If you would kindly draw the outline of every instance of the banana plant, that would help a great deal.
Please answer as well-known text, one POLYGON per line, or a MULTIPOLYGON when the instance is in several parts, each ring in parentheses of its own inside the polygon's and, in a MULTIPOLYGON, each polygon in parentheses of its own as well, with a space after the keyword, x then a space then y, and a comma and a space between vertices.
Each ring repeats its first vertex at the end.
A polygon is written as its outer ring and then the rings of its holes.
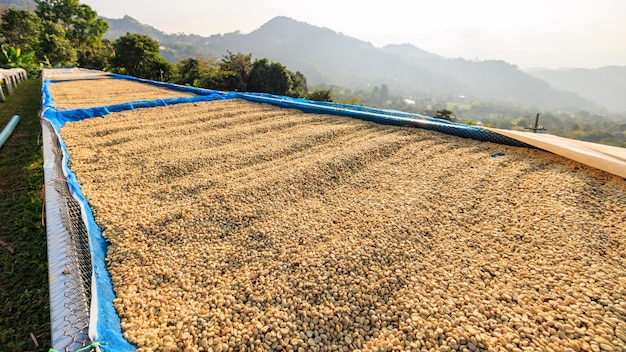
POLYGON ((8 45, 2 45, 1 47, 2 55, 0 55, 0 66, 4 68, 22 68, 26 69, 30 73, 38 68, 38 65, 34 63, 34 58, 35 52, 31 51, 25 54, 22 54, 21 49, 8 45))

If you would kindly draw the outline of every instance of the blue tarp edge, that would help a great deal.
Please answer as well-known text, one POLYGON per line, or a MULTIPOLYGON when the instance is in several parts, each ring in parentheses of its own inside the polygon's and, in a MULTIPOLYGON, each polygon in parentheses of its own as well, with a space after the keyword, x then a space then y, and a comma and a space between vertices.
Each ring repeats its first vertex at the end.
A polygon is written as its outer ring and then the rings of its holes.
POLYGON ((295 108, 308 113, 329 114, 354 118, 386 125, 415 127, 485 142, 490 142, 521 147, 532 147, 527 144, 488 130, 479 126, 473 126, 420 115, 344 104, 329 104, 294 98, 256 93, 230 93, 235 98, 239 98, 254 102, 267 103, 285 108, 295 108))
POLYGON ((83 194, 76 176, 69 167, 70 156, 67 152, 67 148, 60 134, 60 129, 68 122, 79 121, 87 118, 102 117, 114 112, 133 110, 139 108, 162 106, 203 101, 230 99, 229 94, 215 91, 206 91, 205 94, 192 97, 173 98, 141 101, 113 105, 109 106, 59 111, 53 106, 53 100, 50 95, 49 86, 51 82, 45 81, 42 86, 42 117, 50 122, 58 138, 63 155, 63 172, 72 196, 80 203, 89 236, 89 241, 92 259, 93 273, 96 283, 92 293, 95 298, 97 310, 96 327, 91 330, 95 332, 94 341, 104 343, 99 347, 103 351, 135 351, 136 347, 127 341, 123 336, 120 318, 113 304, 115 296, 111 279, 106 266, 106 252, 109 245, 102 235, 102 230, 97 224, 92 210, 83 194))

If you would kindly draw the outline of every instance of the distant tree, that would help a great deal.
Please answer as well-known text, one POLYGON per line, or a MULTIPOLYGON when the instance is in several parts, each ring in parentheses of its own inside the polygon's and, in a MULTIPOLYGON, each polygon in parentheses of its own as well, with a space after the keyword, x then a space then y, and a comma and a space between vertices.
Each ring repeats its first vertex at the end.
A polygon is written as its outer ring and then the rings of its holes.
POLYGON ((334 101, 332 95, 331 90, 325 89, 318 89, 310 93, 307 97, 307 99, 315 101, 332 102, 334 101))
POLYGON ((291 86, 291 82, 290 75, 287 70, 282 64, 275 62, 270 63, 268 59, 264 58, 254 62, 251 69, 248 85, 248 90, 252 92, 259 92, 280 95, 287 95, 291 86))
POLYGON ((108 68, 114 55, 114 49, 113 42, 107 39, 103 39, 100 44, 100 45, 89 48, 82 48, 78 50, 78 64, 80 67, 99 70, 104 70, 108 68))
POLYGON ((0 42, 16 48, 20 48, 23 52, 29 52, 34 50, 39 46, 40 34, 43 29, 42 21, 32 12, 10 8, 2 16, 0 26, 0 42))
POLYGON ((208 77, 204 80, 203 87, 220 90, 229 91, 244 91, 248 90, 248 82, 252 64, 251 61, 252 54, 242 54, 240 53, 234 54, 228 50, 228 54, 222 57, 217 70, 212 70, 208 77))
POLYGON ((118 39, 113 43, 115 54, 111 61, 112 69, 117 72, 137 77, 154 80, 160 80, 162 73, 165 80, 172 79, 175 73, 175 67, 164 59, 159 56, 159 45, 157 41, 145 35, 128 33, 118 39))
POLYGON ((450 110, 446 109, 441 109, 440 111, 439 109, 433 117, 443 119, 449 121, 453 121, 454 119, 454 112, 450 110))
POLYGON ((517 129, 525 129, 531 125, 530 120, 529 118, 525 117, 520 117, 516 120, 512 121, 512 122, 516 127, 517 125, 517 129))
POLYGON ((154 80, 158 80, 166 82, 172 82, 175 78, 177 76, 176 67, 168 61, 163 58, 159 56, 150 61, 146 62, 146 76, 142 77, 143 78, 154 80))
POLYGON ((178 76, 176 83, 184 85, 189 85, 198 87, 204 79, 205 80, 209 76, 210 72, 210 66, 212 66, 209 61, 203 59, 193 58, 188 58, 180 61, 177 65, 178 76))
POLYGON ((340 103, 344 104, 355 105, 363 105, 363 99, 357 96, 353 96, 349 98, 340 99, 340 103))
POLYGON ((381 104, 380 97, 380 89, 378 86, 374 86, 371 93, 371 98, 370 100, 376 105, 377 105, 381 104))
POLYGON ((270 62, 267 58, 259 59, 252 62, 252 54, 233 53, 228 50, 228 54, 223 56, 218 64, 208 62, 208 70, 198 59, 189 59, 183 60, 178 64, 179 72, 179 81, 183 84, 196 84, 204 88, 227 91, 246 91, 298 97, 306 97, 308 93, 307 81, 305 76, 299 72, 291 72, 279 62, 270 62))
POLYGON ((244 90, 249 80, 249 75, 252 68, 252 54, 242 54, 240 53, 234 54, 228 50, 226 55, 222 57, 221 69, 225 71, 234 72, 239 76, 243 85, 237 88, 240 90, 244 90))
POLYGON ((57 66, 62 67, 75 65, 77 58, 77 51, 70 41, 66 38, 66 34, 63 28, 59 25, 50 21, 46 21, 44 24, 44 29, 41 34, 38 50, 50 66, 57 66))
POLYGON ((209 74, 201 80, 200 87, 217 90, 228 91, 246 91, 246 84, 238 72, 230 70, 224 70, 221 64, 217 68, 209 70, 209 74))
POLYGON ((302 73, 298 71, 294 73, 288 70, 290 77, 291 85, 287 94, 292 97, 305 98, 308 94, 308 90, 306 77, 302 73))

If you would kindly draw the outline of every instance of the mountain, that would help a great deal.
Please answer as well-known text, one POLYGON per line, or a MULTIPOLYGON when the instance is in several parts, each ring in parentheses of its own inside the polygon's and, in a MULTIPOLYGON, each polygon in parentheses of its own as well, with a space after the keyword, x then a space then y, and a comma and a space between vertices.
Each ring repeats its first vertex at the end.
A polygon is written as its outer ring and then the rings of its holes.
POLYGON ((1 0, 0 3, 0 7, 3 8, 8 8, 10 7, 21 10, 28 10, 33 11, 36 7, 35 1, 33 0, 1 0))
POLYGON ((536 68, 524 71, 532 76, 543 80, 549 83, 555 88, 575 93, 582 97, 588 98, 596 102, 610 110, 616 112, 626 112, 626 66, 609 66, 595 69, 586 69, 578 68, 554 70, 536 68))
POLYGON ((189 57, 202 57, 209 56, 209 54, 204 46, 207 38, 196 35, 174 34, 167 34, 151 26, 143 24, 129 16, 125 16, 119 19, 103 18, 109 25, 109 30, 102 37, 113 41, 127 33, 138 33, 146 35, 158 41, 161 46, 161 55, 166 59, 174 63, 189 57))
POLYGON ((418 59, 431 58, 443 58, 438 55, 429 52, 422 49, 418 48, 411 44, 390 44, 381 48, 382 51, 407 58, 418 59))
POLYGON ((476 61, 446 58, 420 49, 410 44, 392 45, 378 48, 367 42, 338 33, 330 29, 315 26, 286 17, 279 16, 269 21, 251 33, 245 34, 238 32, 212 35, 208 37, 180 34, 166 34, 152 27, 142 24, 127 15, 121 19, 104 19, 111 25, 106 37, 113 40, 127 32, 143 33, 157 39, 162 47, 162 55, 173 63, 187 57, 219 57, 229 52, 252 53, 255 58, 265 57, 271 60, 280 62, 293 71, 301 71, 311 84, 327 83, 358 89, 379 85, 385 83, 398 94, 413 95, 435 95, 456 96, 461 95, 474 99, 483 99, 536 107, 569 110, 585 110, 597 111, 602 109, 591 101, 580 97, 574 93, 557 90, 544 81, 523 72, 515 66, 502 61, 476 61))
MULTIPOLYGON (((470 99, 481 99, 550 109, 599 111, 600 107, 590 100, 582 98, 573 90, 566 92, 555 89, 543 80, 532 76, 503 61, 477 61, 446 58, 418 48, 410 44, 392 45, 378 48, 367 42, 324 28, 280 16, 269 21, 251 33, 236 32, 205 37, 197 35, 167 34, 153 27, 143 24, 129 16, 118 19, 105 18, 110 27, 104 38, 114 40, 127 33, 138 33, 145 34, 159 41, 163 57, 174 63, 188 57, 220 57, 230 52, 252 53, 255 58, 265 57, 271 60, 280 62, 293 71, 300 71, 306 76, 310 84, 333 84, 355 89, 368 89, 385 83, 395 94, 409 96, 464 96, 470 99)), ((1 0, 0 4, 8 3, 31 4, 33 0, 1 0)))
MULTIPOLYGON (((410 44, 394 45, 378 48, 367 42, 338 33, 330 29, 315 26, 280 16, 271 20, 249 34, 237 32, 221 35, 215 35, 205 38, 201 51, 212 56, 222 56, 229 50, 233 52, 251 53, 258 58, 263 57, 283 63, 291 70, 302 72, 311 83, 329 83, 354 88, 369 87, 386 83, 390 89, 408 95, 440 95, 455 96, 462 95, 476 99, 484 99, 536 107, 575 110, 583 109, 598 110, 598 105, 573 93, 558 91, 544 81, 524 73, 515 66, 502 61, 475 61, 445 58, 418 48, 410 44)), ((179 41, 186 36, 178 36, 179 41)), ((168 42, 174 39, 169 35, 168 42)))
POLYGON ((234 52, 251 53, 257 58, 265 57, 273 61, 281 62, 291 70, 302 72, 312 84, 322 83, 339 85, 356 89, 374 86, 385 83, 396 92, 408 95, 438 95, 455 96, 462 95, 475 99, 484 99, 530 106, 571 110, 587 109, 592 111, 600 109, 596 104, 573 93, 556 90, 544 81, 524 73, 515 66, 502 61, 474 61, 462 59, 449 59, 420 49, 410 44, 392 45, 378 48, 367 42, 338 33, 330 29, 315 26, 280 16, 269 21, 251 33, 245 34, 238 32, 201 37, 196 35, 166 34, 126 16, 120 20, 105 19, 111 26, 106 38, 114 39, 127 32, 135 32, 149 35, 160 42, 163 56, 173 62, 192 56, 222 56, 228 51, 234 52))

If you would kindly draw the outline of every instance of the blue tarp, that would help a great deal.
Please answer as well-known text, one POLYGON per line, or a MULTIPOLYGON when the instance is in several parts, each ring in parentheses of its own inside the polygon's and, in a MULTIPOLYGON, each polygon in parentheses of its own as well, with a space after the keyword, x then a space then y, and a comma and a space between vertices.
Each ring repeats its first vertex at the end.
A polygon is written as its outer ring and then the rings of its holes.
POLYGON ((97 316, 91 320, 96 324, 89 329, 94 332, 91 338, 103 344, 99 347, 104 351, 133 351, 137 349, 123 337, 119 317, 113 305, 114 293, 110 276, 107 270, 105 259, 108 244, 104 239, 75 175, 69 168, 67 150, 59 132, 65 123, 96 117, 102 117, 110 113, 144 108, 194 102, 231 99, 242 99, 253 102, 266 103, 285 108, 296 108, 305 112, 338 115, 389 125, 418 127, 467 138, 516 146, 530 147, 528 145, 482 128, 404 112, 335 103, 317 102, 301 99, 257 93, 222 92, 147 80, 121 75, 110 75, 116 79, 123 79, 141 82, 177 91, 196 94, 196 96, 131 102, 107 106, 67 110, 57 109, 50 94, 49 85, 57 81, 43 81, 42 117, 50 121, 59 139, 64 156, 63 171, 72 194, 81 204, 85 212, 84 217, 87 223, 95 284, 91 291, 96 303, 94 310, 97 316))
MULTIPOLYGON (((100 350, 105 351, 135 351, 136 347, 128 342, 123 336, 120 324, 121 321, 114 307, 113 302, 115 296, 110 276, 107 270, 105 258, 108 244, 102 236, 102 231, 95 221, 94 215, 85 198, 75 175, 68 166, 69 158, 65 144, 59 133, 65 123, 96 117, 102 117, 110 113, 135 109, 201 101, 219 100, 228 99, 228 94, 206 90, 203 94, 192 97, 187 97, 129 102, 129 103, 82 109, 60 110, 54 107, 54 102, 49 91, 49 85, 54 82, 44 80, 42 88, 42 118, 49 120, 57 135, 63 155, 63 172, 72 195, 80 204, 85 213, 84 217, 89 238, 89 243, 92 259, 94 281, 95 285, 92 285, 92 308, 96 316, 92 316, 91 337, 94 341, 101 343, 100 350)), ((179 86, 175 86, 180 90, 179 86)))

